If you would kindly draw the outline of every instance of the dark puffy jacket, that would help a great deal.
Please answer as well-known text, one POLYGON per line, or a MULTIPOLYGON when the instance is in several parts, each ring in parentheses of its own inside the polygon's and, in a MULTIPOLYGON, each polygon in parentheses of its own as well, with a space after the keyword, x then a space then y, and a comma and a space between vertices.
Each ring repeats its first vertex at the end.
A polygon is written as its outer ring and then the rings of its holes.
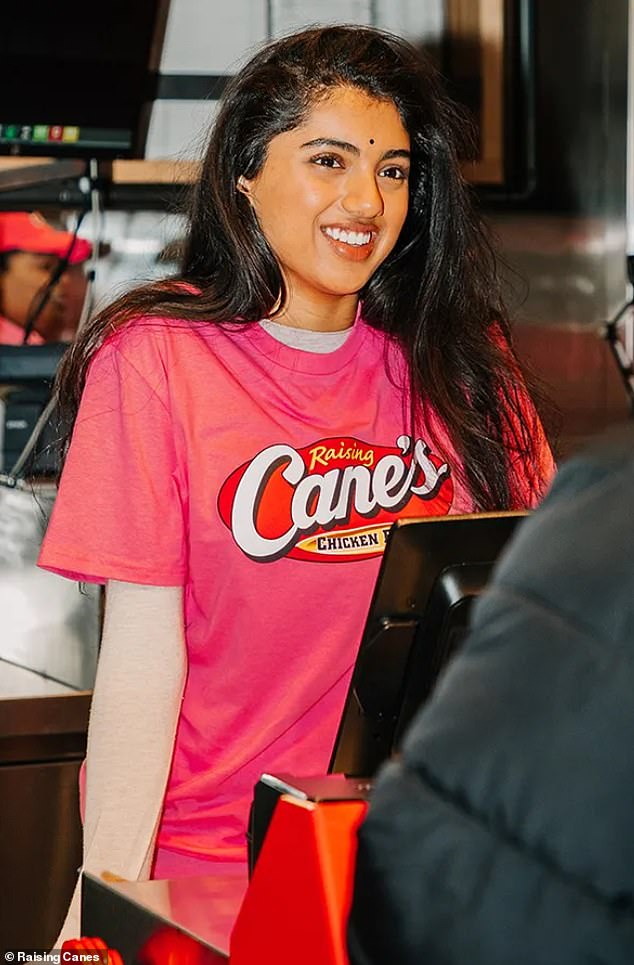
POLYGON ((355 892, 349 928, 349 946, 352 965, 609 965, 634 965, 634 435, 629 432, 566 464, 541 507, 523 526, 497 568, 491 586, 475 607, 472 634, 409 731, 401 760, 387 765, 380 774, 368 818, 360 830, 355 892))

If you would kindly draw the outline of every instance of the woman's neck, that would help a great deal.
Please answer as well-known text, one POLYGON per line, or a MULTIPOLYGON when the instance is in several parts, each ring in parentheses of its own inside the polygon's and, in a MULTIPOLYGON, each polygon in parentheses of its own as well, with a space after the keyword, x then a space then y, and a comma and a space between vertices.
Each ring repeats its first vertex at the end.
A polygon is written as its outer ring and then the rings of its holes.
POLYGON ((292 327, 314 331, 331 332, 342 331, 349 328, 353 325, 356 316, 359 298, 356 292, 350 295, 338 296, 327 295, 307 298, 290 292, 284 307, 278 311, 271 312, 270 319, 280 324, 292 327))

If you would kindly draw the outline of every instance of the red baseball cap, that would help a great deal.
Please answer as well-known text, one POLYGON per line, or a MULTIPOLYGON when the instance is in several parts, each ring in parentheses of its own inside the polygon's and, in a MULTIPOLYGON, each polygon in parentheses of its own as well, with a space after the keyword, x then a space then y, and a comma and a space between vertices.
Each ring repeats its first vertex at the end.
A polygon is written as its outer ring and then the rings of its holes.
MULTIPOLYGON (((52 254, 61 258, 65 256, 71 244, 72 233, 55 229, 39 213, 17 212, 0 213, 0 253, 22 251, 40 254, 52 254)), ((92 252, 92 244, 79 236, 75 241, 69 260, 70 264, 78 264, 88 259, 92 252)))

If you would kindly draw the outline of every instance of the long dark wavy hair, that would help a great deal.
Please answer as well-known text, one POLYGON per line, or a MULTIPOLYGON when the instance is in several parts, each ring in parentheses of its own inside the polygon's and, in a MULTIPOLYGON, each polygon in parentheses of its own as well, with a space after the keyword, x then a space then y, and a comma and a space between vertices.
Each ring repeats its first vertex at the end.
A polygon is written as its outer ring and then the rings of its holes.
POLYGON ((67 425, 73 425, 91 357, 109 334, 138 316, 186 319, 194 323, 250 324, 268 316, 287 298, 282 273, 247 199, 235 188, 240 174, 251 180, 263 167, 271 138, 299 126, 316 101, 334 87, 349 86, 395 105, 412 142, 408 215, 397 244, 360 293, 364 320, 400 345, 408 367, 411 411, 417 421, 432 409, 444 425, 462 465, 457 468, 480 510, 518 507, 527 501, 526 488, 537 493, 541 490, 538 425, 513 348, 498 277, 496 259, 461 172, 459 157, 469 125, 462 111, 447 97, 436 69, 408 42, 382 31, 353 25, 308 29, 263 47, 229 84, 211 133, 200 176, 191 196, 188 228, 181 269, 176 277, 152 282, 120 297, 87 326, 66 356, 58 379, 58 394, 67 425))

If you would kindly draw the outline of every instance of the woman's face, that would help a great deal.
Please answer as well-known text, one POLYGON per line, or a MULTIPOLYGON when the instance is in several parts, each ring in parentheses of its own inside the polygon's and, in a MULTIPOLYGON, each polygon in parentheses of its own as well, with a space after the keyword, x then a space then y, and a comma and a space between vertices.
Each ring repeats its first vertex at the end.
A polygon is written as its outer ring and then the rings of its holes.
POLYGON ((263 232, 282 269, 291 301, 314 303, 327 297, 356 295, 395 246, 408 211, 409 137, 393 102, 374 99, 353 87, 337 87, 316 103, 301 126, 272 138, 268 147, 267 158, 259 174, 251 180, 240 178, 239 187, 251 200, 263 232))

